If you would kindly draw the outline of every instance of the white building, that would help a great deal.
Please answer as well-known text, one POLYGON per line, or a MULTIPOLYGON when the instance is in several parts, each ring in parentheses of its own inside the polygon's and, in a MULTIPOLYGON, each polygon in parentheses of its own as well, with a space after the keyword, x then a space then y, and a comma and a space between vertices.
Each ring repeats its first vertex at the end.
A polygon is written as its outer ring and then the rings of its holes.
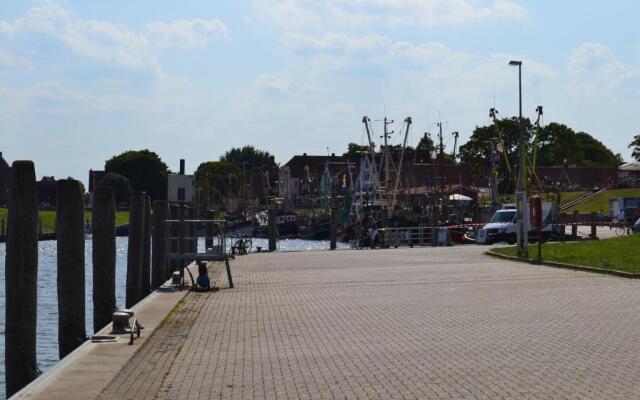
POLYGON ((170 174, 168 177, 168 193, 167 200, 174 202, 191 202, 194 200, 195 190, 195 177, 192 175, 170 174))
POLYGON ((193 202, 195 194, 195 179, 194 175, 185 175, 185 160, 180 158, 180 170, 179 174, 172 174, 168 175, 168 179, 167 190, 168 190, 167 197, 168 201, 173 202, 193 202))

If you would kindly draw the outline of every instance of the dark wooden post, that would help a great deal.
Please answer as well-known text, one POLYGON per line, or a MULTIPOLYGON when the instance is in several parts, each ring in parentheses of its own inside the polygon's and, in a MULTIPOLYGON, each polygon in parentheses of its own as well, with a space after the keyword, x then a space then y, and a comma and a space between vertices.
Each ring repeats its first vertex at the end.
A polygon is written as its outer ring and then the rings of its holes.
POLYGON ((181 276, 184 280, 184 261, 181 256, 186 252, 186 243, 185 239, 186 233, 186 227, 184 221, 185 220, 186 208, 187 207, 180 203, 178 211, 179 215, 178 234, 178 252, 181 257, 178 262, 178 266, 181 276))
POLYGON ((591 239, 597 239, 597 214, 596 212, 592 212, 591 215, 591 223, 592 221, 591 228, 591 239))
MULTIPOLYGON (((180 226, 176 223, 171 223, 171 229, 169 233, 171 237, 170 246, 171 253, 175 254, 179 252, 180 246, 179 236, 180 226)), ((180 206, 176 204, 171 204, 170 213, 171 211, 171 220, 180 220, 180 206)), ((176 260, 172 260, 167 273, 167 279, 171 277, 172 273, 177 270, 179 270, 179 264, 176 260)))
POLYGON ((56 234, 57 242, 57 282, 59 322, 58 327, 59 358, 65 357, 79 346, 86 340, 85 317, 85 244, 84 221, 84 205, 81 182, 71 179, 57 180, 56 190, 57 194, 56 234))
MULTIPOLYGON (((211 248, 213 247, 214 225, 214 224, 210 222, 206 224, 205 246, 205 251, 207 251, 211 248)), ((212 220, 214 219, 214 215, 213 211, 209 210, 206 214, 207 215, 207 219, 212 220)))
POLYGON ((143 259, 144 235, 144 227, 146 194, 143 192, 133 192, 130 196, 130 209, 128 233, 127 275, 126 302, 126 308, 133 307, 141 298, 141 271, 143 259))
POLYGON ((438 210, 434 205, 432 209, 432 220, 433 222, 431 231, 432 237, 432 246, 434 247, 438 245, 437 237, 438 233, 438 227, 437 229, 439 215, 438 217, 438 210))
POLYGON ((161 286, 166 281, 167 272, 165 271, 166 265, 165 261, 167 225, 164 221, 168 220, 169 208, 168 201, 164 200, 155 200, 153 203, 153 214, 152 218, 153 222, 152 235, 152 253, 151 288, 155 289, 161 286))
POLYGON ((15 161, 12 166, 8 203, 8 220, 6 244, 5 275, 6 311, 5 334, 5 359, 6 393, 9 398, 37 377, 39 373, 36 360, 37 287, 38 255, 38 205, 34 166, 32 161, 15 161))
POLYGON ((42 220, 40 217, 38 220, 38 234, 41 236, 43 233, 43 227, 42 220))
POLYGON ((577 238, 578 227, 577 222, 578 222, 579 212, 578 210, 574 210, 573 213, 572 225, 571 232, 571 239, 575 241, 577 238))
POLYGON ((141 269, 141 299, 147 296, 151 291, 151 226, 152 214, 150 198, 146 195, 145 204, 144 236, 143 241, 143 261, 141 269))
POLYGON ((116 208, 113 189, 109 187, 97 187, 94 192, 92 208, 93 212, 92 235, 93 285, 93 317, 94 333, 98 331, 111 322, 112 314, 116 309, 115 285, 116 273, 116 246, 115 223, 116 208))
POLYGON ((0 222, 0 234, 4 237, 6 234, 6 230, 5 219, 2 219, 0 222))
POLYGON ((268 211, 268 243, 269 251, 275 251, 276 249, 277 226, 276 215, 276 207, 270 207, 268 211))
POLYGON ((330 248, 331 250, 335 250, 337 246, 337 216, 338 216, 336 207, 332 207, 331 209, 330 236, 330 248))

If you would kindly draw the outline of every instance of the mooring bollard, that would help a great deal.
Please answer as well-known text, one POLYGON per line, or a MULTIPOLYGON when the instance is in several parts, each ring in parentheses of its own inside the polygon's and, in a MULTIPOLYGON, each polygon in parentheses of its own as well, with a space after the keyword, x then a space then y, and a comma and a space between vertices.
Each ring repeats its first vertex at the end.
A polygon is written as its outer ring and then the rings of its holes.
POLYGON ((141 298, 146 297, 151 291, 151 239, 152 215, 150 197, 146 195, 145 204, 144 238, 143 245, 143 260, 141 270, 141 298))
POLYGON ((577 241, 578 231, 578 224, 577 226, 579 215, 579 211, 574 209, 573 214, 571 233, 571 240, 575 241, 576 239, 577 241))
POLYGON ((144 226, 145 212, 146 196, 145 192, 133 192, 130 196, 130 206, 128 244, 127 267, 126 308, 130 308, 140 301, 141 297, 141 271, 143 260, 144 234, 144 226))
POLYGON ((152 258, 151 281, 151 289, 155 289, 161 286, 166 280, 165 262, 166 242, 165 238, 167 230, 165 221, 168 219, 169 205, 166 200, 155 200, 153 203, 153 212, 152 219, 153 223, 152 232, 152 258))
POLYGON ((85 317, 85 244, 84 221, 84 205, 81 182, 71 179, 57 180, 56 188, 57 194, 56 232, 57 246, 57 284, 59 321, 58 331, 59 356, 63 358, 74 350, 86 340, 85 317))
POLYGON ((6 244, 5 273, 6 313, 5 340, 5 360, 6 394, 9 398, 37 377, 39 373, 36 360, 37 287, 38 255, 38 202, 34 166, 32 161, 15 161, 12 166, 8 204, 8 220, 6 244))
POLYGON ((276 207, 270 207, 268 211, 268 245, 269 251, 275 251, 276 249, 277 226, 276 213, 276 207))
POLYGON ((330 234, 330 248, 331 250, 335 250, 337 246, 337 216, 338 216, 336 207, 332 207, 331 210, 331 214, 330 219, 331 217, 330 234))
POLYGON ((115 220, 116 210, 113 189, 109 187, 97 187, 94 192, 92 208, 93 212, 92 235, 93 287, 93 317, 94 333, 98 331, 111 322, 112 314, 117 309, 115 294, 116 260, 116 247, 115 220))

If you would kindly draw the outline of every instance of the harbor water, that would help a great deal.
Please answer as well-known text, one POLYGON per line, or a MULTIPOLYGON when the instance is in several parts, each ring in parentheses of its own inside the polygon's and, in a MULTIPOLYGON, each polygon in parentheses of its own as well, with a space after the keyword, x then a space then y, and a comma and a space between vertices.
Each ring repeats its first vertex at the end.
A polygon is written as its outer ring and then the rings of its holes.
MULTIPOLYGON (((59 361, 57 336, 58 322, 57 293, 56 282, 56 241, 44 241, 39 243, 37 310, 37 359, 39 368, 43 372, 55 365, 59 361)), ((5 244, 0 242, 0 400, 5 400, 4 345, 5 323, 5 244)), ((125 303, 126 266, 128 239, 125 237, 116 239, 116 296, 117 306, 123 308, 125 303)), ((92 241, 87 239, 85 247, 86 319, 86 328, 88 336, 93 333, 92 282, 92 241)), ((323 250, 329 248, 329 241, 311 241, 296 239, 287 239, 278 242, 278 251, 294 251, 323 250)), ((264 239, 253 239, 253 252, 259 245, 264 249, 268 249, 268 241, 264 239)), ((204 246, 204 241, 198 244, 201 250, 204 246)), ((344 248, 348 246, 338 243, 339 247, 344 248)))

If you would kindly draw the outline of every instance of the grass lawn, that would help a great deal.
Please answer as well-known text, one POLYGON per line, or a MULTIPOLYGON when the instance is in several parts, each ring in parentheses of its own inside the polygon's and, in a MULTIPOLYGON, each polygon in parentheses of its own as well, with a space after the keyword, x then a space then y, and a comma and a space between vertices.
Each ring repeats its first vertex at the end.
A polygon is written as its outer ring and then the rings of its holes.
POLYGON ((601 210, 606 214, 608 211, 609 206, 608 202, 610 197, 640 197, 640 188, 635 188, 631 189, 610 189, 598 194, 564 211, 567 213, 571 213, 575 210, 577 210, 581 213, 597 212, 601 210))
MULTIPOLYGON (((573 191, 571 192, 561 192, 560 195, 561 196, 560 203, 565 204, 570 202, 587 193, 587 191, 573 191)), ((512 195, 508 195, 502 196, 501 201, 504 203, 515 202, 513 193, 512 195)), ((543 195, 543 201, 551 201, 556 202, 555 193, 549 193, 548 198, 547 195, 543 195)), ((478 201, 480 203, 491 203, 491 196, 481 196, 478 201)))
MULTIPOLYGON (((42 222, 43 228, 43 232, 53 232, 55 227, 55 223, 56 211, 38 211, 42 222)), ((128 224, 129 216, 129 211, 116 211, 116 225, 123 225, 128 224)), ((0 208, 0 220, 7 220, 7 208, 0 208)), ((85 211, 85 220, 92 220, 92 211, 85 211)))
MULTIPOLYGON (((543 244, 542 251, 543 260, 552 261, 598 268, 636 273, 640 273, 640 234, 602 240, 567 243, 549 243, 543 244)), ((493 249, 497 253, 513 256, 517 255, 516 246, 493 249)), ((530 257, 537 254, 537 246, 530 246, 530 257)))
POLYGON ((561 205, 566 204, 570 202, 587 193, 586 191, 574 191, 572 192, 561 192, 560 195, 560 203, 561 205))

